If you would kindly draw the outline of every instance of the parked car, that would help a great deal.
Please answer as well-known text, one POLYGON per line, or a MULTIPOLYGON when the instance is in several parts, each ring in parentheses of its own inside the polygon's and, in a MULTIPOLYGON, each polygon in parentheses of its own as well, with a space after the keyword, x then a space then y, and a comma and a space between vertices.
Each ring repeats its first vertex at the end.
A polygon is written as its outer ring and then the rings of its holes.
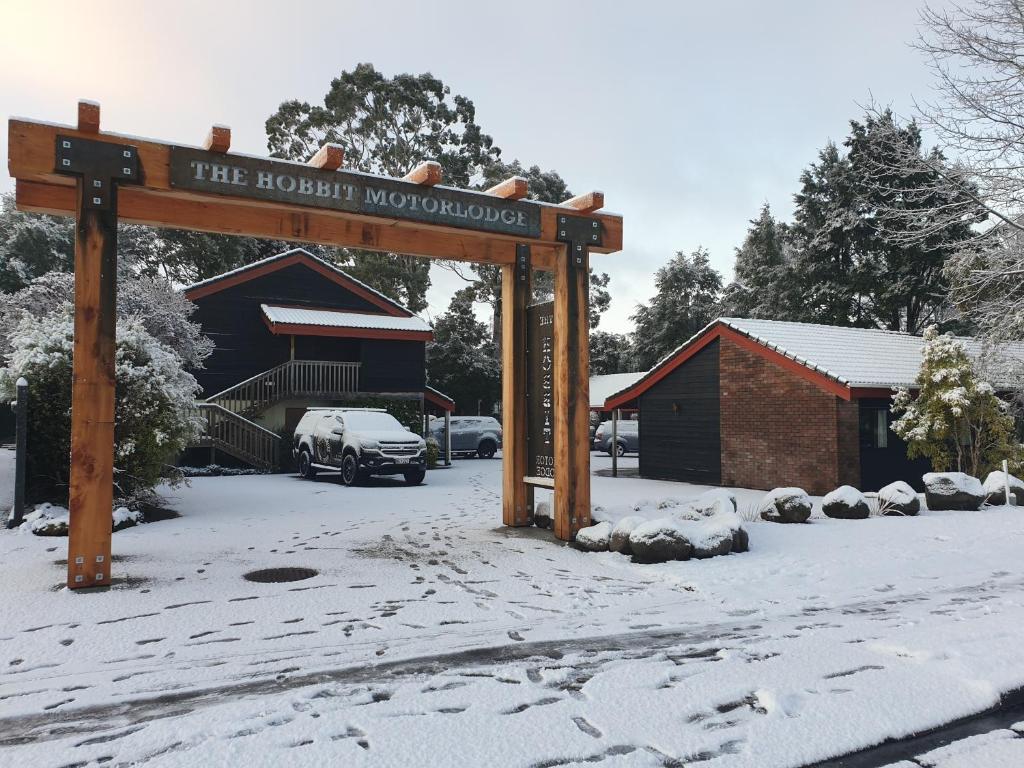
MULTIPOLYGON (((625 453, 639 453, 639 422, 634 420, 618 420, 616 434, 617 440, 617 454, 622 457, 625 453)), ((613 452, 613 430, 611 421, 604 421, 598 427, 594 434, 593 449, 605 451, 611 456, 613 452)))
POLYGON ((342 482, 349 486, 359 484, 372 475, 387 475, 402 474, 409 485, 416 485, 424 480, 426 469, 426 445, 424 439, 409 430, 383 409, 333 408, 311 408, 303 415, 296 428, 293 441, 293 453, 299 473, 303 478, 314 479, 320 470, 340 470, 342 482))
MULTIPOLYGON (((496 418, 487 416, 457 416, 450 418, 451 426, 451 449, 453 455, 476 455, 482 458, 492 458, 502 443, 502 426, 496 418)), ((429 424, 430 435, 437 440, 443 454, 445 447, 444 418, 433 418, 429 424)))

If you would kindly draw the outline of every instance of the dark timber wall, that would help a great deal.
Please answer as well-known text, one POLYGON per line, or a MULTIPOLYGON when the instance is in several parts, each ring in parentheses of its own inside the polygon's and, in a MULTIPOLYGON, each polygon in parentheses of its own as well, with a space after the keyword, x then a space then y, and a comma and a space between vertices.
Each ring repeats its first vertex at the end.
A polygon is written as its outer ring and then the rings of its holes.
MULTIPOLYGON (((259 305, 270 304, 355 311, 381 314, 381 309, 302 264, 295 264, 197 299, 193 317, 216 346, 204 369, 195 373, 205 396, 209 396, 290 359, 290 336, 271 333, 264 321, 259 305)), ((296 359, 306 359, 361 362, 360 389, 364 391, 422 391, 424 384, 424 342, 337 338, 318 336, 297 336, 296 341, 296 359)))
POLYGON ((862 491, 876 491, 885 485, 898 480, 906 481, 917 491, 923 491, 922 475, 932 470, 928 459, 909 459, 905 442, 891 430, 892 415, 890 409, 891 401, 884 399, 862 399, 858 401, 860 415, 859 434, 859 460, 862 491), (886 445, 880 447, 876 422, 880 413, 885 420, 886 428, 886 445))
POLYGON ((721 483, 719 341, 714 341, 655 384, 640 397, 640 436, 642 441, 639 463, 640 474, 645 477, 675 480, 712 485, 721 483))

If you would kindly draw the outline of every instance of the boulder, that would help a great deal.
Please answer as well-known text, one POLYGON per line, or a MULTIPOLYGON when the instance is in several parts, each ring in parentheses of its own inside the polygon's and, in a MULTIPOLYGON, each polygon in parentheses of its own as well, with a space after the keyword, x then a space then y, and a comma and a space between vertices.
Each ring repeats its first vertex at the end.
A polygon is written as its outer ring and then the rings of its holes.
POLYGON ((630 540, 630 536, 636 527, 646 522, 645 518, 638 516, 627 516, 618 521, 613 528, 611 534, 608 547, 610 551, 617 552, 624 554, 631 554, 630 540))
POLYGON ((1012 498, 1009 503, 1018 504, 1024 503, 1024 482, 1012 474, 1006 475, 1001 470, 988 473, 983 485, 983 489, 986 495, 986 502, 993 505, 1007 505, 1005 489, 1005 478, 1008 479, 1012 498))
POLYGON ((675 522, 668 517, 640 524, 633 529, 629 541, 634 562, 647 563, 657 563, 673 560, 688 560, 692 552, 692 546, 675 522))
POLYGON ((534 524, 538 527, 544 529, 550 528, 552 524, 551 507, 550 502, 541 502, 535 505, 534 518, 534 524))
POLYGON ((738 510, 736 496, 726 489, 711 489, 673 511, 673 517, 682 520, 700 520, 706 518, 710 518, 723 513, 734 513, 738 510))
POLYGON ((602 522, 579 530, 576 535, 575 542, 577 548, 590 552, 602 552, 608 550, 612 527, 609 522, 602 522))
POLYGON ((839 519, 867 519, 870 514, 870 508, 865 497, 859 490, 848 485, 843 485, 827 494, 822 500, 822 511, 827 517, 839 519))
POLYGON ((733 533, 732 552, 735 553, 741 553, 749 551, 749 536, 745 529, 741 527, 736 529, 733 533))
POLYGON ((888 516, 916 516, 920 510, 920 501, 917 494, 909 484, 903 481, 896 481, 881 488, 877 493, 880 514, 888 516))
POLYGON ((812 510, 812 502, 804 490, 799 488, 789 487, 775 489, 766 494, 759 506, 759 512, 762 519, 769 522, 788 523, 805 523, 810 517, 812 510))
POLYGON ((135 526, 143 521, 143 516, 140 510, 130 510, 125 507, 119 507, 113 511, 112 518, 112 532, 117 532, 135 526))
POLYGON ((41 536, 53 536, 64 537, 68 536, 68 518, 58 518, 42 517, 32 522, 31 527, 31 532, 36 535, 41 536))
POLYGON ((929 510, 952 510, 973 511, 978 510, 985 499, 985 491, 979 479, 961 472, 944 472, 940 473, 928 473, 923 476, 927 506, 929 510))
POLYGON ((705 559, 716 556, 729 554, 733 548, 734 531, 719 530, 699 538, 695 537, 691 543, 693 547, 691 556, 696 559, 705 559))

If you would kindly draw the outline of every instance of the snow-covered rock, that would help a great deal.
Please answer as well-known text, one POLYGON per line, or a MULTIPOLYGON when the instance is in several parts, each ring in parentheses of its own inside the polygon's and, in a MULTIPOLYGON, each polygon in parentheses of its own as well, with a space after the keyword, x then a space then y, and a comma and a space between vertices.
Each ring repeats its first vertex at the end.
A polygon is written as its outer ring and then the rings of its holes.
POLYGON ((803 489, 791 487, 774 489, 765 495, 760 504, 758 509, 762 519, 770 522, 787 523, 805 523, 809 518, 812 511, 812 503, 808 495, 803 489))
POLYGON ((551 527, 552 523, 552 517, 551 506, 549 502, 541 502, 536 505, 534 515, 534 522, 537 527, 546 529, 551 527))
POLYGON ((638 525, 632 531, 629 541, 634 560, 643 563, 657 563, 672 560, 688 560, 694 548, 682 531, 680 523, 670 518, 661 518, 638 525))
POLYGON ((33 511, 26 515, 22 524, 22 529, 26 528, 36 535, 43 536, 68 536, 69 512, 66 508, 45 503, 36 507, 33 511))
POLYGON ((847 485, 843 485, 824 496, 822 503, 822 511, 827 517, 839 519, 864 519, 870 516, 870 508, 864 495, 854 487, 847 485))
POLYGON ((744 528, 740 527, 733 532, 732 553, 741 553, 749 551, 749 536, 747 532, 744 528))
POLYGON ((1024 481, 1011 474, 1006 475, 1000 470, 989 472, 983 484, 987 504, 1002 505, 1007 504, 1005 489, 1006 478, 1009 482, 1010 492, 1015 498, 1017 504, 1024 504, 1024 481))
MULTIPOLYGON (((69 524, 69 510, 63 507, 45 503, 39 505, 24 517, 24 521, 21 526, 21 530, 27 530, 36 535, 43 536, 67 536, 69 524)), ((131 510, 122 506, 112 511, 112 531, 116 532, 145 521, 141 510, 131 510)))
POLYGON ((635 516, 627 516, 619 520, 612 529, 609 542, 609 551, 618 552, 624 554, 631 554, 630 541, 630 536, 636 527, 647 521, 644 517, 635 516))
POLYGON ((909 484, 903 481, 896 481, 881 488, 877 493, 880 513, 887 516, 916 516, 920 510, 920 501, 917 494, 909 484))
POLYGON ((600 552, 607 551, 609 547, 609 542, 612 531, 612 525, 608 522, 601 522, 594 525, 580 529, 576 535, 575 542, 578 548, 591 552, 600 552))
POLYGON ((133 527, 144 521, 143 514, 140 510, 131 510, 123 506, 115 509, 112 515, 112 531, 116 532, 126 528, 133 527))
POLYGON ((734 513, 738 510, 736 496, 731 492, 725 489, 711 489, 696 498, 675 509, 671 515, 677 519, 687 521, 698 521, 702 519, 725 513, 734 513))
POLYGON ((928 473, 923 476, 927 506, 929 510, 962 510, 971 511, 978 510, 985 499, 985 491, 979 479, 961 472, 946 472, 942 473, 928 473))

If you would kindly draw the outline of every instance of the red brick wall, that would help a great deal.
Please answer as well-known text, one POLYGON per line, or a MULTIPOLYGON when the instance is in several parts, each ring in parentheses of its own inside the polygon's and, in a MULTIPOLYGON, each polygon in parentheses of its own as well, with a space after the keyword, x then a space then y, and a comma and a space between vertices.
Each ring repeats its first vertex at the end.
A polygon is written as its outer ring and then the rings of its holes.
POLYGON ((764 489, 786 486, 797 486, 814 495, 824 494, 844 483, 856 485, 859 480, 859 451, 856 402, 848 403, 780 366, 723 338, 720 350, 722 476, 722 485, 764 489))

